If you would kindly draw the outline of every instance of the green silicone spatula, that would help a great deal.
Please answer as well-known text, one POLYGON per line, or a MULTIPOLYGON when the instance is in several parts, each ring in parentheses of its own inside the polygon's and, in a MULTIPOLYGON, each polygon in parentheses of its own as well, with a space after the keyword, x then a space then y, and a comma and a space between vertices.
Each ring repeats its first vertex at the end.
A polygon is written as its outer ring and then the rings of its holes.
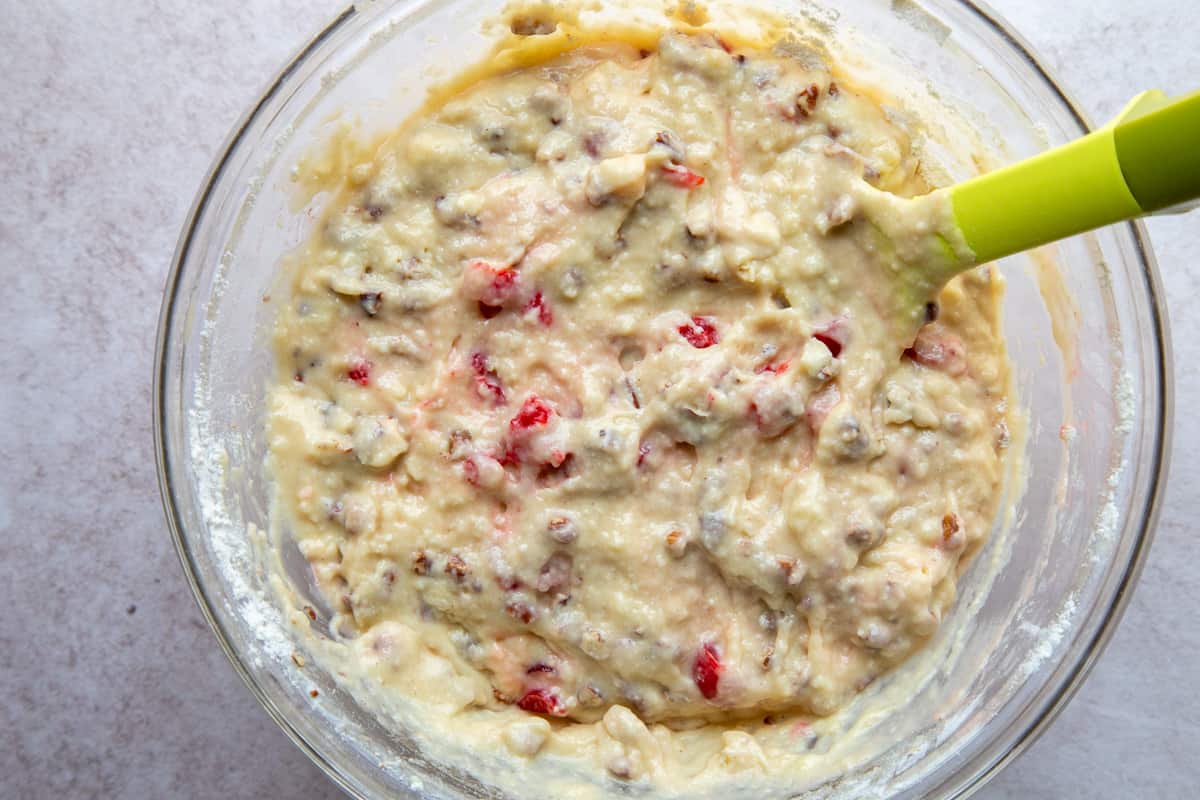
POLYGON ((1150 90, 1135 97, 1114 121, 1082 138, 1029 159, 947 188, 957 223, 979 264, 1102 226, 1175 206, 1200 197, 1200 91, 1172 101, 1160 90, 1150 90))
POLYGON ((1200 197, 1200 91, 1173 100, 1157 89, 1136 96, 1111 123, 1079 139, 1031 158, 938 191, 948 195, 954 218, 970 253, 945 241, 942 256, 924 267, 907 267, 901 281, 902 318, 916 319, 920 309, 952 276, 973 266, 1106 225, 1182 205, 1200 197))

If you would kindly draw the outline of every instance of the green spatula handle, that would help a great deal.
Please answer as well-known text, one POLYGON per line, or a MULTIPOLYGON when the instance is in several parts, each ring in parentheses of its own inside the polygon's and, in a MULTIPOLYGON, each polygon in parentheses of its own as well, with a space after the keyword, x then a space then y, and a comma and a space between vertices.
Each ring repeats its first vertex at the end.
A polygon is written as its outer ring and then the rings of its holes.
POLYGON ((1200 197, 1200 91, 1171 101, 1158 89, 1138 95, 1113 122, 1071 143, 949 188, 955 218, 978 263, 985 262, 1105 225, 1167 208, 1200 197))

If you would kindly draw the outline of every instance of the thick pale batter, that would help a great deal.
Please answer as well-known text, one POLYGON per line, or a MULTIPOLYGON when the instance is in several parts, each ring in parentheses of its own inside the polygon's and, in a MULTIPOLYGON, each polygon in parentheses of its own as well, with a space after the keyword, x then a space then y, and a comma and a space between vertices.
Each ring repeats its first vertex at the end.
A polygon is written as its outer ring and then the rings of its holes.
POLYGON ((993 523, 1001 474, 1007 368, 997 327, 997 286, 987 270, 965 275, 943 291, 914 343, 897 341, 890 306, 893 270, 929 259, 955 235, 941 198, 899 201, 928 191, 905 131, 864 89, 839 84, 823 65, 731 47, 713 36, 671 33, 651 52, 618 43, 587 46, 543 64, 482 80, 386 139, 371 162, 331 177, 332 202, 314 237, 294 258, 294 290, 275 331, 279 378, 270 395, 271 469, 292 531, 338 618, 336 628, 379 679, 419 695, 436 716, 468 715, 483 741, 495 734, 516 754, 533 757, 547 745, 627 780, 662 769, 678 731, 711 731, 727 764, 762 760, 751 733, 787 715, 828 715, 930 637, 954 597, 956 574, 993 523))

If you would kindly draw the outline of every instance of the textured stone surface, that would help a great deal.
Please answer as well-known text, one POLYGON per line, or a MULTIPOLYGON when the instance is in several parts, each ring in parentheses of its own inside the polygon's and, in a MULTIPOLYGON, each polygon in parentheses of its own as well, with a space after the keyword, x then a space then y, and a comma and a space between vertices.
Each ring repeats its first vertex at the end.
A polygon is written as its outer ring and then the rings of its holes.
MULTIPOLYGON (((151 358, 161 287, 180 224, 209 161, 233 122, 287 55, 337 9, 333 3, 280 0, 32 3, 0 0, 0 326, 0 636, 0 797, 338 797, 339 793, 271 723, 230 669, 190 598, 164 528, 155 484, 151 434, 151 358)), ((1087 684, 1047 734, 978 796, 986 798, 1190 797, 1200 776, 1200 694, 1195 688, 1200 649, 1195 599, 1200 595, 1200 543, 1193 520, 1200 511, 1200 424, 1187 413, 1200 396, 1200 315, 1191 303, 1200 293, 1200 216, 1154 220, 1150 226, 1167 290, 1176 344, 1178 406, 1174 468, 1156 543, 1124 622, 1087 684)), ((1187 0, 1146 0, 1131 7, 1119 0, 992 0, 1043 56, 1094 119, 1104 119, 1144 85, 1184 92, 1200 78, 1200 63, 1187 0)))

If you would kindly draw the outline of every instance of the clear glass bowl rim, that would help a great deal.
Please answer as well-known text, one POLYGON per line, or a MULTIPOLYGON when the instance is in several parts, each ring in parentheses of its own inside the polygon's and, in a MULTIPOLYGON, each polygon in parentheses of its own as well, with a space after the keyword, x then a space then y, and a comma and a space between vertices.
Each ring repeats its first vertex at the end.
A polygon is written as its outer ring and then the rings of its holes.
MULTIPOLYGON (((252 125, 308 58, 360 12, 352 5, 344 9, 292 56, 235 124, 204 179, 183 225, 167 276, 157 332, 153 384, 153 423, 157 475, 162 504, 174 546, 195 600, 224 653, 246 686, 283 732, 341 789, 357 799, 364 797, 338 766, 304 737, 259 686, 242 655, 237 652, 215 613, 183 531, 184 524, 178 509, 167 431, 169 409, 164 389, 170 354, 168 347, 184 301, 184 266, 197 232, 197 224, 215 192, 216 186, 252 125)), ((1076 648, 1074 665, 1035 711, 1026 714, 1027 724, 1008 740, 991 742, 979 756, 990 755, 990 760, 979 768, 976 759, 965 763, 944 787, 951 798, 969 797, 1036 741, 1044 733, 1082 685, 1117 628, 1145 562, 1163 500, 1170 455, 1174 400, 1170 366, 1173 362, 1168 324, 1157 265, 1144 225, 1139 221, 1126 223, 1142 270, 1154 335, 1158 408, 1146 410, 1158 420, 1153 443, 1154 467, 1149 476, 1135 544, 1105 616, 1091 640, 1076 648)), ((992 9, 978 0, 949 0, 975 17, 1027 64, 1084 131, 1093 129, 1084 112, 1034 54, 1031 45, 992 9)))

